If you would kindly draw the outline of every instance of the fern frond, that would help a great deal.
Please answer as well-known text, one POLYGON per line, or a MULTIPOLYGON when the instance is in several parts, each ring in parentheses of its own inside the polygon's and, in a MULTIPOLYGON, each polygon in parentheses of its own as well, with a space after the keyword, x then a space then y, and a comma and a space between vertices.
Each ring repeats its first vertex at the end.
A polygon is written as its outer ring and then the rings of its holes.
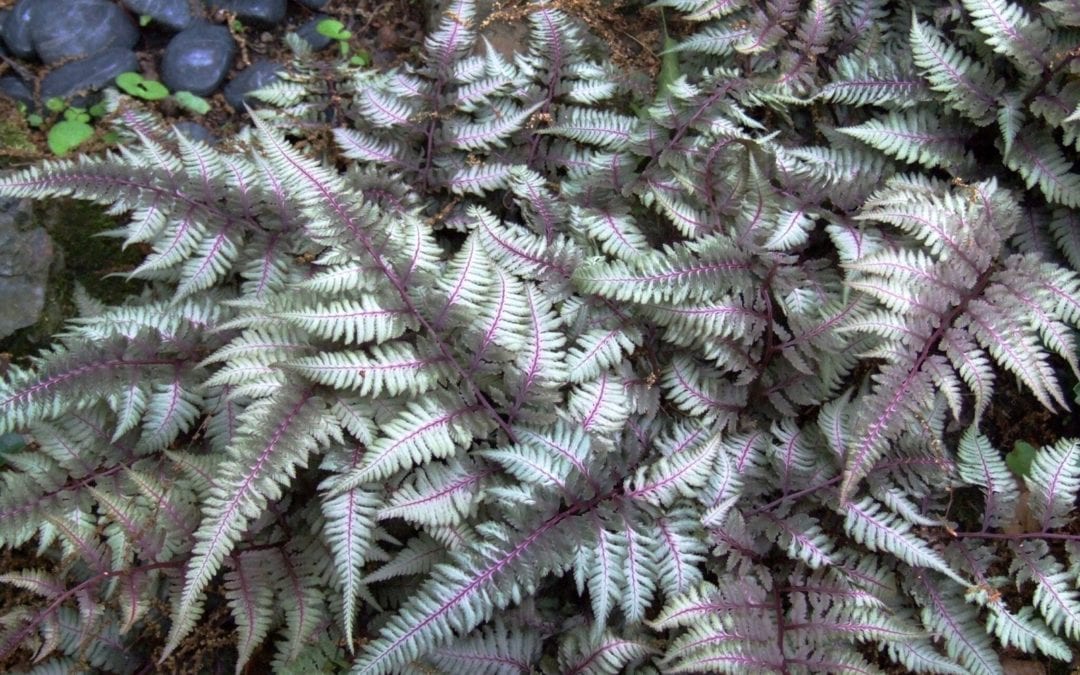
POLYGON ((914 582, 922 608, 921 617, 923 623, 933 636, 943 642, 949 657, 961 663, 968 673, 975 675, 1005 675, 997 655, 990 644, 989 637, 978 622, 974 608, 949 589, 940 587, 938 581, 928 574, 919 574, 914 582))
POLYGON ((560 642, 558 655, 560 672, 584 675, 616 675, 627 670, 633 664, 642 660, 654 651, 646 642, 621 638, 609 632, 605 632, 595 637, 589 632, 568 632, 560 642))
POLYGON ((1016 577, 1018 585, 1030 580, 1036 584, 1031 603, 1040 611, 1050 629, 1063 633, 1073 640, 1080 639, 1080 592, 1076 588, 1075 577, 1050 553, 1047 543, 1042 540, 1029 540, 1016 543, 1012 548, 1017 553, 1010 570, 1016 577))
POLYGON ((971 584, 955 572, 926 542, 911 534, 911 524, 900 519, 880 505, 872 497, 865 497, 857 503, 849 503, 845 510, 845 529, 852 538, 873 550, 883 550, 888 551, 913 567, 921 567, 934 569, 965 587, 971 584))
POLYGON ((940 166, 955 170, 969 162, 965 154, 965 140, 958 130, 942 126, 933 112, 926 108, 913 108, 902 113, 890 112, 887 117, 875 119, 857 126, 837 129, 841 133, 850 135, 902 161, 919 163, 928 168, 940 166))
POLYGON ((394 396, 405 393, 415 396, 433 388, 441 381, 445 381, 450 376, 441 356, 423 356, 411 345, 395 342, 373 345, 368 352, 346 351, 322 352, 317 355, 291 360, 280 365, 314 382, 339 389, 353 389, 361 396, 377 397, 385 393, 394 396))
POLYGON ((1069 170, 1072 165, 1054 139, 1041 128, 1029 125, 1018 133, 1012 145, 1011 151, 1005 155, 1005 163, 1010 169, 1019 173, 1029 188, 1037 184, 1048 201, 1072 208, 1080 207, 1080 175, 1069 170))
POLYGON ((456 524, 476 510, 483 481, 490 473, 467 461, 451 460, 445 463, 439 462, 430 463, 411 474, 407 480, 391 494, 385 505, 378 512, 378 519, 402 518, 420 525, 444 526, 456 524))
POLYGON ((202 523, 195 534, 196 543, 188 565, 184 589, 174 615, 168 641, 161 658, 166 658, 191 630, 203 611, 202 602, 203 592, 252 519, 261 514, 267 503, 280 498, 283 489, 295 474, 297 467, 306 465, 309 455, 325 444, 336 430, 336 424, 327 414, 323 400, 309 394, 262 400, 249 406, 244 412, 241 431, 233 456, 221 469, 221 473, 211 492, 202 523))
POLYGON ((514 599, 531 592, 549 570, 560 569, 569 563, 572 553, 559 540, 567 534, 562 531, 571 524, 571 512, 563 512, 545 520, 523 535, 509 532, 504 528, 489 527, 490 535, 499 537, 488 541, 486 546, 454 555, 451 563, 441 564, 435 568, 431 577, 381 630, 378 638, 367 645, 351 671, 356 675, 372 675, 399 671, 404 664, 450 641, 455 630, 465 632, 491 617, 492 613, 511 604, 514 599))
POLYGON ((1047 65, 1049 56, 1046 52, 1047 47, 1053 43, 1049 34, 1038 19, 1033 20, 1029 18, 1023 8, 1006 0, 964 0, 964 7, 972 16, 974 26, 984 34, 986 43, 997 53, 1008 56, 1022 72, 1029 76, 1039 75, 1047 65))
POLYGON ((963 480, 983 488, 985 499, 983 521, 986 526, 997 527, 1013 518, 1019 487, 1013 475, 1005 463, 999 451, 974 427, 970 427, 961 438, 958 447, 958 471, 963 480))
POLYGON ((528 672, 538 660, 542 644, 541 636, 536 630, 517 628, 511 629, 497 619, 493 624, 443 647, 434 650, 428 660, 441 672, 467 672, 479 675, 511 675, 528 672))
POLYGON ((369 449, 360 465, 344 474, 334 490, 338 492, 354 488, 362 483, 383 479, 406 467, 422 465, 434 459, 443 459, 453 456, 459 448, 467 446, 472 439, 490 428, 491 421, 482 414, 480 406, 450 399, 442 400, 437 396, 409 402, 403 411, 382 426, 382 435, 369 449))
POLYGON ((724 240, 717 238, 692 245, 678 245, 659 253, 651 253, 634 258, 630 262, 589 260, 574 273, 574 280, 582 291, 602 295, 613 300, 642 303, 659 302, 681 303, 687 300, 697 300, 708 296, 711 289, 736 285, 747 265, 745 259, 724 240))
POLYGON ((1037 519, 1043 529, 1063 527, 1074 512, 1077 496, 1080 491, 1080 442, 1073 439, 1062 439, 1052 446, 1044 447, 1037 452, 1025 481, 1030 494, 1029 503, 1033 517, 1037 519))
POLYGON ((1002 91, 1002 85, 982 63, 974 60, 944 40, 936 29, 922 24, 913 13, 911 22, 910 43, 915 64, 919 67, 934 91, 941 93, 945 102, 958 112, 966 116, 979 126, 985 126, 993 122, 996 102, 1002 91))

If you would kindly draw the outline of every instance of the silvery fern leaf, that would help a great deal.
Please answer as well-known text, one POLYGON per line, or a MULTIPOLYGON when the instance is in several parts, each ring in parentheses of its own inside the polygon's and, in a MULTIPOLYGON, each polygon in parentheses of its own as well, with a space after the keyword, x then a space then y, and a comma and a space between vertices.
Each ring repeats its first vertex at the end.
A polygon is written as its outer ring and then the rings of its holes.
POLYGON ((589 260, 575 272, 575 281, 583 291, 601 294, 614 300, 644 303, 666 301, 675 303, 706 297, 712 288, 736 285, 747 265, 742 255, 722 238, 717 237, 690 245, 676 245, 662 252, 647 254, 633 259, 629 262, 589 260))
POLYGON ((934 638, 943 642, 949 657, 963 665, 965 672, 980 675, 1004 675, 1004 671, 997 655, 990 644, 989 638, 977 621, 975 609, 954 591, 940 588, 937 579, 927 573, 920 573, 912 582, 918 600, 922 606, 921 618, 924 625, 934 638))
POLYGON ((367 644, 351 672, 357 675, 397 672, 406 663, 451 641, 455 630, 468 631, 491 616, 495 610, 510 605, 513 599, 535 587, 547 571, 568 565, 572 554, 564 540, 570 534, 564 530, 573 525, 572 511, 545 518, 524 533, 516 533, 504 526, 488 527, 489 540, 451 557, 451 562, 437 565, 431 576, 399 611, 381 630, 378 638, 367 644))
POLYGON ((1072 658, 1072 653, 1067 644, 1052 633, 1045 623, 1035 616, 1035 610, 1029 606, 1024 607, 1017 613, 1013 615, 1001 600, 989 603, 990 613, 987 619, 987 631, 994 634, 1005 647, 1014 646, 1028 653, 1039 651, 1046 655, 1066 662, 1072 658))
POLYGON ((434 650, 427 660, 442 672, 468 671, 477 675, 516 675, 530 670, 533 664, 537 662, 542 644, 541 635, 534 629, 508 628, 505 623, 497 620, 476 633, 434 650))
POLYGON ((412 323, 410 313, 406 308, 381 302, 376 298, 366 294, 358 298, 332 301, 326 304, 313 304, 297 298, 269 315, 316 336, 330 340, 342 340, 347 344, 360 344, 368 342, 382 343, 402 335, 412 323))
POLYGON ((1006 465, 1000 452, 974 427, 970 427, 961 438, 958 447, 958 470, 961 478, 970 484, 977 485, 983 488, 985 499, 983 522, 986 526, 997 527, 1013 518, 1019 489, 1016 479, 1006 465))
POLYGON ((556 120, 552 126, 542 130, 543 133, 556 135, 615 151, 624 149, 629 143, 639 122, 635 117, 602 112, 590 109, 573 107, 566 110, 561 118, 556 120))
POLYGON ((1020 174, 1029 188, 1038 185, 1047 200, 1072 208, 1080 206, 1080 175, 1069 170, 1072 165, 1054 139, 1040 128, 1027 126, 1017 134, 1010 151, 1005 156, 1005 162, 1009 168, 1020 174))
POLYGON ((1074 512, 1077 495, 1080 490, 1080 443, 1071 439, 1063 439, 1052 446, 1043 447, 1037 452, 1025 481, 1030 492, 1029 503, 1033 516, 1044 529, 1061 527, 1074 512))
POLYGON ((298 467, 306 465, 309 456, 328 442, 337 427, 327 414, 322 400, 309 393, 265 399, 248 407, 243 414, 241 435, 232 458, 221 468, 221 476, 212 492, 202 523, 195 534, 196 543, 187 568, 185 584, 169 635, 163 658, 176 648, 203 612, 203 593, 225 558, 235 546, 246 525, 261 512, 267 502, 278 499, 298 467), (265 419, 277 420, 268 426, 265 419))
POLYGON ((651 466, 639 468, 634 477, 626 481, 625 492, 628 497, 635 500, 639 499, 655 505, 668 505, 680 496, 691 498, 696 495, 697 489, 705 484, 712 472, 713 462, 721 447, 719 437, 714 437, 686 448, 681 448, 677 453, 661 458, 651 466))
POLYGON ((559 666, 561 672, 576 673, 583 675, 615 675, 624 671, 634 663, 638 663, 654 651, 648 644, 643 641, 623 638, 608 632, 597 635, 585 631, 568 633, 559 646, 559 666))
POLYGON ((571 207, 572 219, 588 230, 590 237, 598 241, 602 250, 611 256, 622 259, 628 259, 647 251, 647 241, 631 214, 597 209, 582 209, 578 207, 571 207))
POLYGON ((420 525, 454 525, 474 513, 479 503, 484 482, 491 472, 467 460, 452 460, 445 462, 432 462, 415 472, 393 492, 385 504, 378 512, 378 520, 401 518, 420 525))
POLYGON ((859 55, 844 55, 838 58, 832 75, 819 91, 817 97, 836 103, 860 106, 876 105, 891 108, 905 108, 927 100, 930 94, 924 80, 909 70, 912 64, 907 63, 907 69, 901 67, 903 62, 892 55, 859 55))
POLYGON ((1014 574, 1018 585, 1030 581, 1036 585, 1031 602, 1041 613, 1049 627, 1055 631, 1062 631, 1072 640, 1080 639, 1080 591, 1076 590, 1075 578, 1050 552, 1046 541, 1036 539, 1014 543, 1016 556, 1009 571, 1014 574))
POLYGON ((511 134, 523 128, 530 116, 540 108, 539 104, 523 108, 512 103, 501 101, 494 103, 490 112, 474 122, 459 122, 452 125, 447 131, 448 141, 453 147, 465 150, 479 151, 504 146, 511 134))
POLYGON ((395 342, 372 346, 367 352, 351 351, 322 352, 315 356, 305 357, 282 363, 281 367, 291 370, 311 381, 339 389, 350 389, 365 397, 377 397, 385 393, 392 396, 403 394, 418 395, 433 388, 440 382, 448 378, 449 374, 441 356, 424 356, 410 345, 395 342))
POLYGON ((974 17, 972 22, 986 37, 986 43, 998 53, 1008 56, 1018 67, 1021 71, 1029 76, 1039 75, 1048 64, 1049 56, 1046 50, 1053 43, 1049 34, 1039 19, 1031 19, 1021 6, 1012 3, 1007 0, 964 0, 964 8, 974 17))
POLYGON ((941 124, 934 113, 926 108, 913 108, 902 113, 890 112, 885 118, 878 118, 854 127, 841 128, 836 131, 850 135, 902 161, 918 163, 929 168, 940 166, 952 169, 960 168, 971 162, 966 155, 965 140, 957 128, 941 124))
POLYGON ((743 2, 738 0, 658 0, 652 4, 658 7, 670 7, 686 14, 688 20, 699 21, 722 17, 735 12, 743 6, 743 2))
MULTIPOLYGON (((360 595, 363 589, 363 568, 372 553, 376 513, 380 505, 377 491, 358 487, 336 494, 325 495, 320 501, 320 508, 325 521, 323 537, 331 549, 337 582, 342 594, 342 606, 343 630, 349 649, 353 649, 354 624, 360 595)), ((327 468, 349 469, 359 462, 359 451, 340 448, 331 452, 324 463, 327 468)), ((335 476, 323 481, 322 488, 332 491, 336 481, 335 476)))
POLYGON ((239 631, 237 669, 241 669, 249 660, 258 645, 264 641, 275 622, 275 599, 274 588, 276 563, 280 562, 278 552, 271 550, 247 552, 231 559, 231 570, 225 573, 225 596, 239 631))
POLYGON ((922 567, 935 570, 964 586, 969 585, 967 581, 953 570, 926 542, 911 534, 912 526, 884 508, 871 497, 865 497, 857 503, 849 503, 845 509, 845 529, 851 537, 873 550, 887 550, 914 567, 922 567))
POLYGON ((943 39, 935 28, 922 24, 914 14, 911 20, 910 42, 914 61, 929 82, 932 89, 944 95, 944 101, 957 111, 966 116, 980 127, 992 123, 996 100, 1003 88, 1001 81, 994 78, 992 73, 980 62, 974 60, 943 39))
POLYGON ((642 339, 641 334, 635 329, 614 328, 610 330, 602 329, 594 329, 580 336, 567 354, 568 376, 571 382, 578 383, 596 378, 603 370, 607 370, 621 361, 633 351, 636 346, 640 346, 642 339))

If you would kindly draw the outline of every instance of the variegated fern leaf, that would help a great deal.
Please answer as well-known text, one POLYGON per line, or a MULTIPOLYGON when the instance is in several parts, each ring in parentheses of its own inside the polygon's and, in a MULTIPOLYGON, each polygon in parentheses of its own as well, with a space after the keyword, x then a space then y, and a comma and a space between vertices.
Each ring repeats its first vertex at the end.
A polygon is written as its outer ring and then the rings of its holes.
POLYGON ((0 543, 40 562, 0 574, 17 599, 0 614, 0 658, 33 657, 39 672, 123 672, 175 667, 206 627, 226 622, 236 635, 235 671, 263 662, 280 672, 347 669, 354 673, 880 672, 890 663, 914 672, 1002 673, 1001 648, 1068 660, 1080 633, 1080 543, 1072 532, 1080 483, 1080 441, 1054 436, 1023 471, 1007 464, 985 424, 1002 389, 1063 415, 1073 405, 1063 385, 1075 381, 1080 303, 1080 179, 1074 171, 1080 92, 1070 49, 1080 15, 1069 3, 934 2, 659 0, 652 9, 684 14, 686 32, 663 57, 678 70, 652 99, 638 99, 561 2, 532 3, 528 45, 512 59, 485 44, 473 1, 455 0, 423 47, 421 64, 382 71, 318 65, 302 53, 285 81, 266 90, 253 126, 218 148, 187 140, 127 101, 112 101, 121 150, 4 173, 0 195, 94 200, 131 221, 112 233, 151 252, 131 275, 146 289, 114 308, 90 301, 49 350, 11 370, 0 385, 0 431, 20 431, 32 444, 2 458, 0 543), (330 116, 336 147, 301 151, 293 141, 330 116), (160 644, 139 637, 160 623, 169 627, 160 644))

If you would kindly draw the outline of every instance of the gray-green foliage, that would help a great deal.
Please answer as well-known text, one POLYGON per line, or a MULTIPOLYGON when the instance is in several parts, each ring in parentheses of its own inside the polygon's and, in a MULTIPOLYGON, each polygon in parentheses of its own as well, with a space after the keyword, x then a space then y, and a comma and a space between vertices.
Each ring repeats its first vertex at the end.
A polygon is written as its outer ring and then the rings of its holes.
POLYGON ((1015 477, 983 427, 997 390, 1019 387, 1034 405, 1067 412, 1062 383, 1076 378, 1080 189, 1072 165, 1080 120, 1073 51, 1080 15, 1070 4, 660 0, 693 24, 665 58, 664 90, 632 116, 623 80, 574 20, 552 4, 534 3, 526 49, 508 60, 477 38, 473 2, 458 0, 424 45, 422 63, 389 71, 318 66, 302 55, 250 128, 217 149, 189 141, 124 101, 116 112, 123 150, 9 173, 0 180, 3 195, 94 199, 132 217, 116 235, 153 250, 133 274, 147 289, 118 308, 93 303, 29 368, 14 368, 0 388, 1 431, 22 429, 36 445, 4 456, 0 501, 0 544, 18 548, 36 539, 40 565, 0 577, 37 598, 4 610, 0 656, 24 647, 53 670, 81 659, 100 671, 134 672, 178 650, 206 617, 207 591, 220 588, 236 625, 238 673, 271 639, 279 671, 349 662, 353 673, 877 672, 889 661, 916 672, 998 673, 1004 647, 1066 660, 1080 635, 1079 546, 1069 530, 1080 485, 1080 442, 1061 438, 1036 452, 1027 475, 1015 477), (295 142, 330 118, 337 147, 299 150, 295 142), (164 651, 137 642, 142 625, 169 620, 164 651), (1013 585, 1030 592, 1027 604, 1005 599, 1013 585))

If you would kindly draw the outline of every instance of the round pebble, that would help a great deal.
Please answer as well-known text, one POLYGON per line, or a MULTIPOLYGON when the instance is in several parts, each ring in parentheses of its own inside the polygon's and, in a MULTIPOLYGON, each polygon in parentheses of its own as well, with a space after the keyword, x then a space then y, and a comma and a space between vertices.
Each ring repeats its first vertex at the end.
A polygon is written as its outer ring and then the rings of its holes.
POLYGON ((222 26, 198 23, 182 31, 172 38, 165 50, 161 64, 162 81, 172 92, 185 90, 201 96, 212 94, 219 88, 231 66, 236 53, 236 45, 228 29, 222 26))
POLYGON ((198 123, 186 120, 178 121, 173 128, 189 140, 201 142, 211 145, 215 143, 216 139, 210 131, 204 126, 198 123))
POLYGON ((329 18, 327 15, 319 14, 313 17, 295 30, 298 36, 308 43, 314 51, 318 51, 324 49, 332 43, 333 39, 317 31, 318 22, 329 18))
POLYGON ((35 50, 40 58, 47 63, 53 63, 66 58, 89 55, 110 47, 133 48, 139 38, 139 31, 125 12, 116 4, 102 0, 37 0, 37 5, 31 15, 30 30, 35 50))
POLYGON ((33 98, 33 94, 29 86, 22 80, 15 76, 8 75, 0 78, 0 95, 18 102, 25 104, 28 108, 32 108, 34 104, 33 98))
POLYGON ((183 30, 192 24, 196 17, 192 13, 191 5, 188 0, 122 0, 123 4, 133 12, 141 16, 149 16, 153 21, 170 30, 177 31, 183 30))
POLYGON ((220 9, 235 13, 237 18, 243 23, 248 23, 264 27, 271 27, 281 22, 285 18, 286 5, 285 0, 206 0, 209 7, 213 9, 220 9))
POLYGON ((1 29, 4 43, 10 52, 21 59, 33 59, 36 55, 31 34, 31 22, 32 14, 39 0, 18 0, 9 14, 5 17, 1 29))
POLYGON ((41 94, 43 101, 55 97, 66 99, 77 93, 100 89, 112 84, 120 73, 138 70, 138 61, 134 52, 129 49, 113 47, 105 50, 91 56, 69 62, 54 69, 44 76, 41 83, 41 94))
POLYGON ((223 94, 227 102, 236 110, 243 110, 245 101, 250 105, 258 104, 258 100, 246 95, 250 92, 270 84, 278 79, 278 75, 283 69, 281 65, 275 62, 263 60, 253 64, 236 75, 224 88, 223 94))

